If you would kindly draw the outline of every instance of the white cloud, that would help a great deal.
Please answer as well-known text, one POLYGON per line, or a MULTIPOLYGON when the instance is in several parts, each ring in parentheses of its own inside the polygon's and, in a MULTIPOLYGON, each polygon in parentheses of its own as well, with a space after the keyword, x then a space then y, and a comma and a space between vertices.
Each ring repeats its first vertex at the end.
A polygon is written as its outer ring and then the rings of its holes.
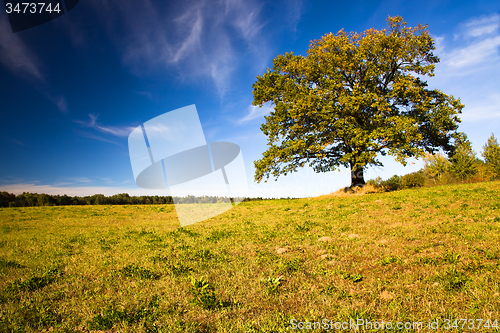
POLYGON ((89 113, 90 120, 88 125, 86 126, 90 127, 94 127, 95 126, 98 115, 90 114, 89 113))
POLYGON ((463 48, 456 49, 446 56, 446 65, 456 68, 461 68, 474 65, 481 65, 488 63, 496 62, 500 59, 498 49, 500 46, 500 35, 495 37, 486 39, 463 48))
MULTIPOLYGON (((158 70, 167 70, 169 74, 176 73, 178 82, 195 82, 203 78, 211 80, 221 100, 227 94, 232 85, 232 76, 238 66, 264 67, 272 54, 269 33, 264 34, 263 29, 269 22, 263 20, 262 10, 265 5, 259 0, 230 0, 216 1, 196 0, 172 6, 169 2, 155 3, 149 0, 136 1, 130 0, 112 1, 105 6, 98 0, 90 2, 101 16, 105 28, 121 54, 123 63, 136 75, 140 76, 158 72, 158 70), (247 46, 241 46, 242 39, 247 46)), ((294 30, 300 18, 301 4, 300 0, 283 2, 283 22, 291 21, 294 30)))
POLYGON ((482 98, 480 103, 475 103, 471 106, 464 109, 462 116, 461 115, 462 120, 471 121, 481 121, 489 119, 495 119, 500 120, 500 94, 497 93, 490 96, 486 96, 482 98))
POLYGON ((221 59, 215 60, 210 66, 211 70, 210 75, 216 87, 219 97, 224 97, 229 88, 230 82, 230 74, 234 71, 234 67, 231 65, 231 57, 227 55, 221 57, 221 59), (223 61, 224 58, 227 61, 223 61))
MULTIPOLYGON (((89 118, 89 121, 76 120, 74 121, 85 127, 96 129, 102 133, 110 134, 114 136, 121 137, 126 137, 136 128, 132 126, 106 126, 102 125, 97 122, 98 114, 88 114, 89 118)), ((83 136, 107 142, 116 144, 116 142, 108 140, 104 138, 88 133, 79 131, 79 134, 83 136)))
POLYGON ((96 120, 98 118, 98 114, 88 114, 88 115, 90 119, 89 121, 76 120, 74 121, 86 127, 91 127, 95 126, 96 120))
POLYGON ((71 182, 82 183, 88 183, 92 182, 92 180, 86 177, 67 177, 66 179, 73 181, 71 182))
POLYGON ((477 37, 486 34, 490 34, 496 32, 500 29, 500 14, 495 13, 489 16, 483 16, 479 18, 475 18, 471 20, 464 24, 464 28, 465 30, 464 35, 470 37, 477 37))
MULTIPOLYGON (((110 21, 108 14, 103 14, 101 2, 95 2, 95 7, 107 22, 108 31, 121 53, 123 62, 138 76, 156 72, 160 69, 173 70, 177 73, 179 81, 194 81, 202 77, 211 78, 221 99, 225 94, 230 84, 232 70, 237 64, 231 32, 227 25, 228 21, 236 15, 237 19, 249 13, 237 13, 230 11, 226 13, 219 2, 208 3, 202 0, 198 0, 179 6, 172 11, 172 6, 163 7, 146 0, 139 2, 130 0, 121 2, 116 6, 118 11, 110 21)), ((247 7, 253 6, 254 2, 249 1, 247 7)))
POLYGON ((80 136, 92 139, 113 144, 120 146, 121 146, 121 144, 112 140, 110 140, 94 134, 82 131, 75 131, 76 134, 80 136))
POLYGON ((95 126, 95 128, 102 132, 111 134, 118 137, 128 137, 132 131, 135 127, 127 126, 120 126, 122 127, 116 126, 95 126))
POLYGON ((15 73, 20 73, 36 80, 44 81, 40 69, 40 62, 36 56, 25 44, 19 35, 13 33, 10 27, 6 16, 0 16, 0 62, 9 70, 15 73))
MULTIPOLYGON (((81 186, 84 184, 89 184, 94 182, 95 181, 91 179, 86 177, 62 177, 60 182, 55 183, 51 185, 56 187, 73 185, 78 184, 77 186, 81 186)), ((109 178, 98 178, 101 180, 106 182, 107 183, 113 183, 113 181, 109 178)))
POLYGON ((61 112, 66 113, 68 110, 68 106, 66 100, 63 96, 57 96, 59 97, 51 98, 51 99, 61 112))
POLYGON ((454 32, 455 39, 446 36, 435 37, 436 53, 442 61, 436 65, 436 77, 428 79, 429 84, 448 93, 460 98, 464 105, 463 114, 459 117, 466 123, 462 126, 467 126, 467 122, 474 122, 475 127, 481 122, 498 120, 500 116, 500 105, 499 82, 497 78, 500 74, 500 32, 498 28, 500 23, 500 14, 491 15, 472 18, 462 24, 458 24, 454 32))
POLYGON ((241 124, 248 122, 258 118, 261 118, 267 115, 274 110, 270 102, 266 103, 261 107, 251 105, 248 107, 248 111, 246 115, 237 122, 241 124))
MULTIPOLYGON (((191 28, 189 35, 184 39, 181 44, 171 61, 175 63, 184 58, 189 54, 193 52, 200 51, 200 37, 202 30, 202 24, 203 20, 199 10, 197 10, 191 28)), ((186 24, 185 19, 177 20, 177 22, 181 22, 182 24, 186 24)))
POLYGON ((67 103, 64 97, 52 92, 42 72, 42 64, 36 55, 23 41, 19 34, 12 33, 6 16, 0 16, 0 63, 8 70, 15 74, 25 78, 32 84, 63 113, 66 113, 68 109, 67 103))
POLYGON ((434 53, 441 53, 445 52, 445 48, 444 43, 445 38, 442 36, 432 36, 434 43, 436 49, 434 53))
POLYGON ((245 40, 250 44, 252 43, 254 38, 258 35, 262 28, 265 24, 260 22, 259 18, 259 14, 263 6, 254 2, 239 0, 226 0, 226 13, 229 17, 233 17, 232 23, 239 31, 245 40))
POLYGON ((500 64, 500 15, 495 13, 491 15, 472 18, 461 24, 455 29, 454 38, 455 43, 450 39, 443 36, 433 36, 436 48, 435 54, 439 56, 441 62, 436 66, 436 70, 441 71, 440 75, 453 76, 471 74, 471 71, 488 68, 498 68, 500 64))

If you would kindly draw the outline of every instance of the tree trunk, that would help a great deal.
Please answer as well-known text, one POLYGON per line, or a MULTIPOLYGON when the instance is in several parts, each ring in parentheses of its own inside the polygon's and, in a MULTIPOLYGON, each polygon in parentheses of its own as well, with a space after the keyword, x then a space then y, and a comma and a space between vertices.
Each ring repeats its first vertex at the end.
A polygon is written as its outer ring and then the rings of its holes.
POLYGON ((365 184, 363 167, 358 167, 354 169, 353 164, 354 166, 354 163, 350 163, 351 165, 351 188, 353 188, 359 186, 364 186, 365 184))

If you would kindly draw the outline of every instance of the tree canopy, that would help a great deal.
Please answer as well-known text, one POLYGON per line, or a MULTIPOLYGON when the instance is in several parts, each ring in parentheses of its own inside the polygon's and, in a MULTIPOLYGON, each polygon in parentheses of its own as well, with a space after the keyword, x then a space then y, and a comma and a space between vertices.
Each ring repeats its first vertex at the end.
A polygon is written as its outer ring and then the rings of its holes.
POLYGON ((484 158, 486 163, 493 174, 494 179, 500 179, 500 146, 493 133, 488 139, 487 143, 483 146, 483 150, 482 155, 484 158))
POLYGON ((388 17, 388 28, 383 30, 369 29, 361 33, 340 31, 335 35, 331 33, 324 35, 321 39, 312 41, 306 56, 296 55, 291 52, 275 57, 273 67, 257 78, 253 86, 253 105, 262 106, 269 101, 275 108, 260 128, 268 138, 268 149, 260 160, 254 162, 256 169, 255 178, 258 182, 290 173, 307 164, 317 172, 332 171, 342 166, 351 169, 351 186, 364 184, 363 171, 369 166, 382 166, 378 156, 391 155, 404 165, 409 157, 423 157, 425 152, 432 153, 441 148, 445 151, 452 150, 450 140, 460 121, 458 117, 463 107, 459 100, 438 90, 429 90, 423 76, 434 76, 434 64, 440 61, 432 52, 436 47, 425 26, 408 27, 401 17, 388 17))
POLYGON ((440 153, 434 154, 427 153, 424 158, 425 164, 424 169, 428 177, 436 181, 440 182, 444 176, 450 168, 450 163, 446 156, 440 153))
POLYGON ((450 158, 450 170, 462 181, 470 178, 477 174, 478 170, 478 165, 476 161, 476 155, 472 148, 471 144, 464 133, 458 133, 454 138, 454 144, 450 158))

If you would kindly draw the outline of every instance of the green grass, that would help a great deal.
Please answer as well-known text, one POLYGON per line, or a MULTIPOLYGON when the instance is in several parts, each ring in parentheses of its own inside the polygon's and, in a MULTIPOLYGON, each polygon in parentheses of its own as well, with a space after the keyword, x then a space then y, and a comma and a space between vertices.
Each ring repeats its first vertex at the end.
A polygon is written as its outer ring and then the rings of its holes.
POLYGON ((89 206, 0 208, 0 332, 83 332, 96 331, 135 332, 292 332, 290 321, 352 320, 416 321, 468 319, 500 319, 500 182, 491 182, 416 189, 386 193, 305 199, 246 202, 212 219, 182 228, 178 224, 174 206, 89 206))

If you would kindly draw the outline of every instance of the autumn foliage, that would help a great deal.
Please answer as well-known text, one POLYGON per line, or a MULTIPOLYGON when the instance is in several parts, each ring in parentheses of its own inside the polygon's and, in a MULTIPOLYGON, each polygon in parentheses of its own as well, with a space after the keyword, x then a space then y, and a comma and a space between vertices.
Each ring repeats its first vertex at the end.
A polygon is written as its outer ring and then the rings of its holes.
POLYGON ((255 180, 259 181, 296 171, 307 164, 317 172, 332 171, 342 166, 351 169, 351 186, 364 185, 363 171, 370 166, 382 166, 378 156, 391 155, 404 165, 408 157, 420 157, 438 150, 451 151, 450 141, 460 122, 458 117, 463 107, 459 100, 440 91, 428 89, 423 76, 434 76, 434 64, 440 61, 433 53, 434 43, 425 26, 408 27, 401 17, 389 17, 387 30, 369 29, 361 33, 340 31, 336 34, 326 34, 321 39, 312 41, 306 56, 296 55, 291 52, 275 57, 272 68, 257 79, 253 86, 254 105, 261 105, 270 102, 275 108, 260 128, 268 138, 269 147, 260 160, 254 162, 256 169, 255 180))

